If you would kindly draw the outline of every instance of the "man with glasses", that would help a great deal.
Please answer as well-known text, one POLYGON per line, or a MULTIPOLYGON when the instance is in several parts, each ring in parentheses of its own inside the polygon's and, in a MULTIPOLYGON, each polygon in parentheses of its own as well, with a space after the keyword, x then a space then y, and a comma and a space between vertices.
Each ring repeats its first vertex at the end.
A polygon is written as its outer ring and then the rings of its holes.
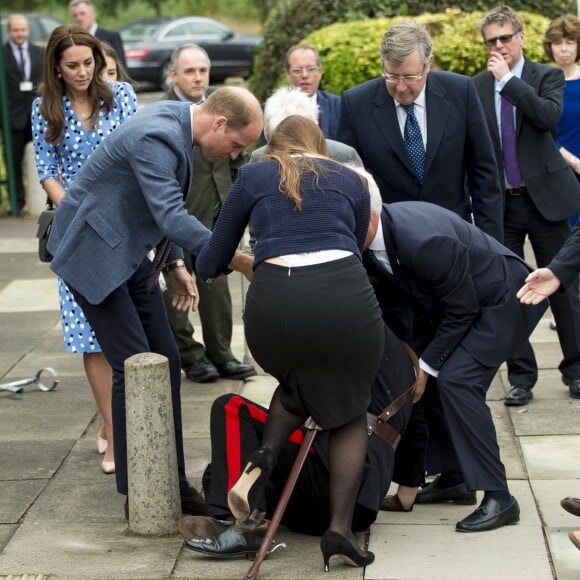
POLYGON ((320 85, 323 71, 319 52, 312 46, 303 44, 291 47, 286 54, 286 75, 289 85, 297 87, 312 98, 319 108, 319 115, 318 124, 327 139, 335 139, 340 108, 340 96, 320 90, 320 85))
POLYGON ((467 77, 451 73, 432 70, 432 40, 424 27, 413 21, 402 21, 392 26, 384 35, 381 46, 381 55, 384 75, 343 92, 338 127, 337 139, 355 148, 378 184, 384 202, 421 200, 437 204, 457 213, 500 241, 503 234, 501 189, 489 131, 473 82, 467 77))
MULTIPOLYGON (((489 54, 486 70, 473 78, 486 114, 505 195, 504 230, 505 245, 518 255, 523 256, 525 239, 529 236, 538 268, 549 263, 566 240, 570 230, 568 217, 580 210, 580 187, 572 171, 560 153, 554 139, 557 123, 562 113, 565 78, 562 69, 529 61, 523 54, 524 39, 523 21, 511 7, 502 5, 490 11, 478 25, 489 54)), ((563 356, 559 369, 572 397, 580 398, 580 307, 577 277, 565 290, 552 295, 551 303, 563 356)), ((510 387, 504 402, 508 406, 525 406, 532 398, 532 389, 538 378, 538 366, 529 340, 507 362, 510 387)))
MULTIPOLYGON (((355 148, 359 153, 365 167, 375 178, 384 202, 423 201, 438 205, 454 212, 500 242, 503 238, 502 198, 498 172, 488 127, 472 80, 468 77, 447 72, 432 70, 432 39, 425 28, 414 21, 400 21, 387 30, 381 44, 383 75, 344 92, 342 96, 337 139, 355 148)), ((447 459, 429 456, 425 462, 427 429, 432 441, 447 436, 445 427, 446 417, 437 415, 419 402, 414 407, 410 423, 400 445, 393 479, 399 484, 396 496, 387 496, 383 509, 390 511, 410 511, 414 503, 453 502, 470 505, 476 502, 475 491, 467 489, 462 472, 455 464, 448 469, 447 459), (426 468, 429 473, 445 472, 417 494, 417 488, 423 484, 426 468)), ((429 388, 437 395, 436 371, 429 369, 429 388)), ((419 336, 424 330, 418 322, 413 332, 419 336)), ((425 212, 432 206, 424 205, 425 212)))

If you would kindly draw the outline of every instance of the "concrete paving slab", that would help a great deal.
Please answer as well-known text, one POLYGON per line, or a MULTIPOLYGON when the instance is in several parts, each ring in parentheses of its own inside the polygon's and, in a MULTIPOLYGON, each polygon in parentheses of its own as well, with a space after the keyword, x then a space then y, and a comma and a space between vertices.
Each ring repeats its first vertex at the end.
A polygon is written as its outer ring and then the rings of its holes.
POLYGON ((33 254, 38 251, 38 240, 28 237, 26 238, 6 238, 0 239, 0 254, 6 253, 9 254, 26 253, 33 254))
POLYGON ((569 532, 576 528, 558 528, 547 527, 545 531, 552 556, 558 580, 577 580, 580 576, 580 551, 573 545, 568 536, 569 532))
POLYGON ((13 441, 8 444, 0 445, 0 481, 10 480, 45 479, 52 477, 66 456, 75 445, 77 439, 40 441, 36 439, 32 441, 13 441))
POLYGON ((578 435, 563 435, 527 437, 519 437, 530 479, 580 479, 580 434, 578 435))
MULTIPOLYGON (((259 578, 266 580, 308 579, 312 580, 333 578, 360 579, 364 578, 364 569, 347 566, 337 556, 330 559, 330 574, 324 573, 322 554, 319 547, 320 538, 294 533, 281 526, 276 537, 276 543, 286 543, 287 548, 280 548, 273 553, 261 564, 259 578)), ((180 556, 176 566, 174 575, 181 577, 212 579, 220 579, 243 578, 252 562, 242 559, 229 560, 212 558, 184 549, 180 556)), ((359 544, 363 545, 365 535, 359 535, 359 544)))
POLYGON ((536 435, 565 435, 578 433, 580 422, 580 399, 573 399, 569 397, 567 389, 561 389, 560 393, 549 399, 535 399, 526 407, 528 412, 520 413, 515 409, 523 410, 523 408, 512 407, 510 411, 514 429, 517 436, 536 435), (554 423, 554 417, 558 417, 558 421, 554 423))
MULTIPOLYGON (((0 524, 0 551, 3 550, 14 534, 17 531, 18 527, 17 525, 8 525, 0 524)), ((1 570, 0 574, 2 574, 1 570)))
POLYGON ((456 533, 450 525, 376 525, 372 528, 369 547, 376 555, 376 562, 365 570, 365 580, 383 580, 387 578, 401 580, 447 580, 454 579, 487 580, 491 578, 517 580, 547 580, 552 578, 550 563, 545 550, 545 541, 541 529, 531 525, 508 526, 494 531, 471 534, 456 533))
POLYGON ((580 497, 580 479, 565 479, 563 480, 531 480, 530 483, 538 508, 543 525, 554 528, 559 527, 576 526, 580 528, 580 519, 564 510, 560 504, 561 499, 569 496, 580 497))
POLYGON ((143 579, 166 578, 171 575, 174 563, 181 548, 182 540, 176 537, 162 538, 145 538, 129 533, 126 523, 114 523, 94 524, 82 522, 74 523, 32 523, 24 522, 0 555, 0 571, 11 574, 40 573, 53 575, 58 578, 75 580, 131 578, 137 580, 143 579))
POLYGON ((0 495, 0 524, 16 524, 32 504, 47 484, 47 480, 42 479, 36 480, 14 481, 2 481, 1 487, 3 492, 0 495))
POLYGON ((498 443, 500 450, 500 457, 506 470, 507 479, 527 479, 527 469, 523 460, 522 454, 516 439, 512 436, 507 435, 507 436, 498 437, 498 443))
POLYGON ((23 280, 14 280, 5 286, 0 292, 0 313, 5 312, 26 312, 49 311, 59 311, 58 290, 55 278, 47 278, 49 279, 23 280), (34 300, 25 299, 24 297, 34 295, 34 300))
POLYGON ((276 388, 278 383, 274 378, 269 375, 258 375, 257 377, 253 377, 254 380, 246 382, 243 386, 241 393, 244 397, 256 402, 265 407, 269 406, 273 393, 276 388))

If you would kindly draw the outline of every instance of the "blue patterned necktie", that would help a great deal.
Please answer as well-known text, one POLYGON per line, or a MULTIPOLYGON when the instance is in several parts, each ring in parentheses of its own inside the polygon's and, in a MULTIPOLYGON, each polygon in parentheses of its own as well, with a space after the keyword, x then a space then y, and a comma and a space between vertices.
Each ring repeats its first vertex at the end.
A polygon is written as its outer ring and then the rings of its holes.
POLYGON ((519 187, 522 182, 522 177, 517 158, 516 150, 515 129, 513 109, 513 105, 503 97, 500 97, 501 101, 501 128, 502 148, 505 170, 508 182, 513 187, 519 187))
POLYGON ((417 178, 420 183, 424 182, 425 150, 419 126, 414 113, 414 103, 407 105, 402 105, 406 112, 407 116, 404 128, 404 140, 406 149, 417 178))

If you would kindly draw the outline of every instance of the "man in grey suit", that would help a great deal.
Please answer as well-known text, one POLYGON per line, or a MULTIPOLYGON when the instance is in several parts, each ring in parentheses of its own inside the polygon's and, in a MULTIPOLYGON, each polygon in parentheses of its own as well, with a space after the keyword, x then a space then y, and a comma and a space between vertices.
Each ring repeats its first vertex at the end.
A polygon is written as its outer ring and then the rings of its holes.
MULTIPOLYGON (((203 333, 203 344, 194 338, 194 330, 187 313, 178 311, 171 306, 171 292, 163 292, 167 314, 180 354, 182 368, 189 380, 202 383, 211 382, 220 377, 232 379, 245 379, 257 374, 252 364, 239 362, 231 351, 232 327, 232 302, 227 277, 217 278, 210 288, 196 277, 200 298, 199 314, 203 333)), ((234 160, 228 158, 214 162, 206 160, 198 146, 194 146, 193 155, 195 175, 185 201, 187 211, 209 229, 213 229, 223 202, 231 187, 239 167, 248 160, 244 151, 234 160)), ((172 86, 164 97, 170 100, 188 102, 198 105, 205 101, 208 88, 211 63, 206 51, 200 46, 193 44, 184 44, 174 50, 171 57, 169 73, 172 86)), ((195 257, 184 250, 184 258, 188 272, 193 273, 195 269, 195 257)))
MULTIPOLYGON (((554 139, 556 126, 562 112, 565 78, 561 69, 533 62, 524 57, 522 49, 524 42, 523 22, 517 13, 508 6, 500 6, 490 11, 479 24, 482 36, 489 53, 487 69, 473 78, 486 115, 505 194, 504 244, 522 258, 526 236, 530 239, 538 267, 548 264, 565 241, 570 231, 568 218, 580 210, 580 187, 574 174, 560 153, 554 139)), ((552 296, 551 303, 563 356, 559 369, 572 397, 580 397, 580 304, 577 278, 565 291, 552 296)), ((532 346, 528 342, 508 360, 508 378, 511 386, 504 401, 506 405, 518 406, 527 404, 532 397, 532 389, 539 373, 532 346)))
MULTIPOLYGON (((54 219, 48 247, 53 256, 51 268, 66 281, 89 321, 113 370, 113 419, 117 489, 122 494, 128 493, 125 420, 124 363, 127 358, 140 352, 156 352, 169 358, 177 456, 183 511, 198 514, 204 511, 203 499, 188 483, 184 464, 180 401, 181 370, 178 351, 168 323, 158 281, 160 271, 164 267, 173 296, 173 306, 180 310, 197 307, 198 296, 195 283, 185 269, 182 247, 196 255, 210 236, 210 231, 185 210, 184 199, 194 174, 192 151, 194 144, 200 147, 206 159, 216 161, 229 157, 234 160, 242 149, 257 139, 262 129, 262 111, 259 103, 248 90, 224 86, 215 92, 201 105, 165 101, 150 105, 140 111, 99 146, 84 166, 59 206, 54 219), (146 255, 155 249, 156 253, 152 264, 146 255)), ((252 258, 238 252, 229 266, 251 277, 252 258)))
MULTIPOLYGON (((264 107, 264 135, 267 140, 279 123, 290 115, 300 115, 317 123, 319 114, 319 108, 315 101, 299 88, 295 87, 282 87, 274 92, 266 101, 264 107)), ((341 142, 326 138, 326 142, 330 156, 337 161, 359 167, 363 167, 360 157, 355 149, 341 142)), ((252 152, 250 163, 261 159, 267 147, 263 146, 252 152)))

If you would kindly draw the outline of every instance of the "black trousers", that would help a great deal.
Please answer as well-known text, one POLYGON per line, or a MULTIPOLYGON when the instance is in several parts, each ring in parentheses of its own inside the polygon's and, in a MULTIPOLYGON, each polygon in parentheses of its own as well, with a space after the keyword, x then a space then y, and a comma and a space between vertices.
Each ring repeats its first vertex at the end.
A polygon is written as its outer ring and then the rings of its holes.
MULTIPOLYGON (((210 430, 212 451, 210 464, 203 474, 203 485, 209 517, 223 518, 230 515, 227 500, 227 493, 238 479, 252 452, 260 446, 263 430, 267 417, 266 409, 238 395, 220 396, 214 403, 211 411, 210 430)), ((318 434, 298 479, 296 486, 282 520, 282 524, 301 533, 320 535, 327 529, 330 520, 329 489, 327 462, 327 431, 318 434)), ((267 517, 272 516, 304 436, 304 430, 297 430, 290 437, 281 452, 266 489, 267 517)), ((365 531, 376 519, 377 512, 356 503, 352 526, 353 531, 365 531)), ((385 460, 391 460, 392 450, 374 435, 369 440, 369 447, 384 453, 385 460)), ((387 489, 380 489, 378 504, 387 489)))
POLYGON ((195 339, 193 326, 188 316, 188 312, 178 311, 171 306, 171 293, 167 291, 163 295, 169 322, 180 353, 182 368, 186 370, 205 355, 215 364, 222 364, 235 358, 231 349, 232 329, 232 302, 227 277, 217 277, 210 286, 195 273, 191 254, 184 252, 184 257, 188 271, 196 276, 196 281, 200 299, 198 310, 201 322, 203 338, 203 344, 195 339))
POLYGON ((32 140, 31 125, 22 130, 12 130, 11 135, 12 149, 12 153, 14 165, 14 170, 16 190, 16 198, 19 211, 25 204, 25 193, 23 181, 23 163, 26 144, 32 140))
MULTIPOLYGON (((546 266, 560 249, 570 233, 569 221, 549 222, 541 216, 528 195, 511 196, 507 195, 504 222, 504 245, 523 258, 526 235, 532 246, 538 267, 546 266)), ((563 358, 558 366, 564 378, 571 380, 580 379, 580 304, 578 279, 563 292, 556 292, 550 298, 551 307, 555 320, 563 358)), ((528 340, 507 360, 508 372, 508 379, 511 385, 522 385, 530 388, 534 386, 538 377, 538 367, 532 347, 528 340)))
POLYGON ((103 302, 97 305, 91 304, 78 292, 69 286, 94 331, 103 352, 113 370, 112 412, 113 416, 113 432, 115 444, 115 461, 117 490, 122 494, 128 494, 127 471, 126 421, 124 363, 130 356, 144 352, 153 352, 166 356, 169 361, 170 378, 177 457, 181 495, 191 495, 191 488, 185 473, 183 446, 180 392, 181 374, 179 354, 168 323, 159 285, 157 283, 150 292, 147 288, 147 280, 151 270, 151 262, 146 258, 132 277, 108 296, 103 302))

